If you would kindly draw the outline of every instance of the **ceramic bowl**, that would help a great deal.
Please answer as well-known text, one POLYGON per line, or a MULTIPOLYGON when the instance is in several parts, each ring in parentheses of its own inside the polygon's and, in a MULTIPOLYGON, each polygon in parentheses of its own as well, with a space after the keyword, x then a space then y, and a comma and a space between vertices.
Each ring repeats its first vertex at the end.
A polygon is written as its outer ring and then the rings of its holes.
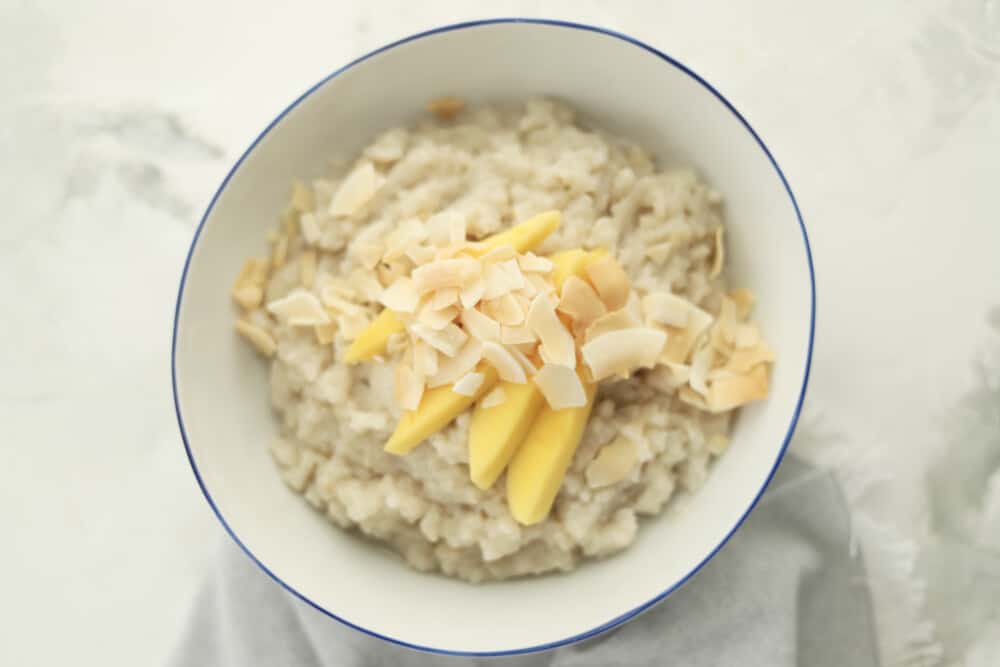
POLYGON ((806 233, 789 185, 759 135, 720 93, 685 65, 635 39, 603 29, 561 22, 514 19, 476 22, 439 28, 387 45, 334 72, 289 105, 249 146, 220 187, 199 225, 185 265, 177 303, 173 347, 173 385, 178 418, 190 463, 209 503, 230 535, 259 566, 289 591, 328 615, 359 630, 407 646, 446 653, 503 654, 539 650, 583 639, 627 621, 675 591, 716 553, 752 509, 780 461, 796 423, 808 378, 814 322, 814 280, 806 233), (233 313, 227 291, 244 258, 260 252, 263 237, 286 201, 290 181, 323 174, 332 156, 352 157, 382 129, 416 120, 429 97, 457 93, 472 103, 518 100, 539 94, 564 99, 605 130, 637 140, 665 162, 692 165, 726 197, 729 267, 734 284, 750 287, 760 298, 755 317, 777 353, 769 399, 742 410, 728 451, 715 465, 703 489, 658 517, 642 521, 636 543, 617 556, 584 565, 572 573, 477 585, 410 570, 398 557, 335 527, 282 484, 266 449, 278 427, 268 405, 267 368, 233 332, 233 313))

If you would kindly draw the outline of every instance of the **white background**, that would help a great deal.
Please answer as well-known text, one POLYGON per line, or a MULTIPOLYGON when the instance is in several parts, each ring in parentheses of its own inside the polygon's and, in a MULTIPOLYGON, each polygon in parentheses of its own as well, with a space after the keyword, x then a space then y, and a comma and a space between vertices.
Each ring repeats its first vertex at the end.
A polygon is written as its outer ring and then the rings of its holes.
MULTIPOLYGON (((156 664, 174 640, 198 582, 223 534, 197 489, 181 447, 169 389, 169 340, 175 291, 187 246, 203 208, 236 157, 284 106, 331 70, 383 43, 443 23, 500 15, 547 16, 603 25, 648 41, 692 67, 725 94, 768 142, 798 198, 813 242, 818 280, 819 330, 808 413, 857 447, 880 451, 893 479, 865 500, 871 512, 920 544, 931 544, 924 472, 939 457, 940 422, 975 381, 970 364, 991 344, 990 309, 1000 307, 1000 209, 1000 8, 994 0, 796 2, 499 2, 478 8, 463 2, 131 2, 124 0, 42 3, 8 1, 0 4, 0 192, 8 210, 0 223, 0 420, 5 472, 0 490, 0 521, 7 537, 0 548, 2 664, 156 664)), ((942 637, 951 656, 962 653, 978 631, 942 637)))

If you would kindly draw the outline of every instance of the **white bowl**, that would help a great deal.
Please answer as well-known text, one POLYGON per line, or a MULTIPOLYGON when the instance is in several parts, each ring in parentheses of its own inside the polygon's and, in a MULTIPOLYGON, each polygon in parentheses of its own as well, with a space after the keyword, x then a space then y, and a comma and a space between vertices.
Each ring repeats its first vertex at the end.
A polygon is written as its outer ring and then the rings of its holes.
POLYGON ((814 282, 807 238, 794 198, 774 159, 746 121, 714 88, 685 66, 634 39, 602 29, 553 21, 497 20, 449 26, 401 40, 365 56, 329 76, 296 100, 255 140, 224 181, 199 225, 185 267, 178 296, 173 345, 173 382, 178 421, 195 475, 220 521, 245 552, 282 586, 328 615, 369 634, 412 647, 449 653, 500 654, 539 650, 583 639, 626 621, 666 597, 712 557, 751 510, 778 465, 797 420, 808 377, 814 322, 814 282), (742 410, 729 450, 714 467, 704 487, 681 508, 677 503, 662 516, 642 522, 636 543, 621 554, 565 574, 476 586, 411 570, 399 558, 338 529, 282 484, 266 449, 278 426, 269 408, 265 365, 232 333, 233 313, 226 293, 244 258, 259 252, 266 231, 285 202, 290 180, 322 174, 332 155, 353 156, 382 129, 414 120, 430 96, 456 93, 471 101, 516 100, 540 94, 564 99, 607 130, 639 141, 666 162, 694 165, 726 198, 730 268, 735 284, 748 286, 760 297, 756 316, 777 354, 769 399, 742 410))

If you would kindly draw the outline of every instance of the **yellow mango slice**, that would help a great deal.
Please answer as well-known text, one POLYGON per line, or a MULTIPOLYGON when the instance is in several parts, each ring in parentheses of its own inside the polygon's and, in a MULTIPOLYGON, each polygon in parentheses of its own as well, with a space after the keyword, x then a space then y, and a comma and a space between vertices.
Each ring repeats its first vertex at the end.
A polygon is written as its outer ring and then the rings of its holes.
POLYGON ((484 379, 478 390, 471 397, 453 392, 451 384, 425 391, 417 410, 404 412, 396 429, 385 445, 384 450, 390 453, 400 455, 408 453, 428 437, 443 428, 490 390, 498 381, 497 373, 491 365, 482 362, 476 370, 484 375, 484 379))
POLYGON ((561 293, 564 282, 571 276, 575 275, 579 277, 584 275, 585 270, 588 265, 606 255, 607 251, 601 248, 588 251, 578 248, 553 253, 549 258, 556 265, 552 275, 553 282, 557 291, 561 293))
POLYGON ((469 456, 470 478, 477 487, 484 490, 491 487, 514 455, 535 419, 545 404, 545 399, 534 383, 501 383, 505 396, 505 402, 490 408, 476 407, 471 420, 469 438, 469 456))
MULTIPOLYGON (((486 239, 473 250, 473 254, 482 255, 499 246, 510 245, 518 252, 525 252, 535 247, 557 228, 562 220, 559 211, 549 211, 529 219, 503 232, 486 239)), ((352 342, 344 356, 345 363, 356 363, 369 360, 381 353, 385 348, 391 335, 404 330, 404 325, 391 310, 386 309, 352 342)))
POLYGON ((539 214, 506 230, 485 239, 473 249, 472 253, 478 256, 485 254, 491 250, 506 245, 512 246, 518 253, 523 253, 536 247, 556 229, 561 224, 561 214, 554 210, 539 214))
POLYGON ((581 439, 592 409, 596 393, 596 385, 584 382, 587 402, 583 407, 554 410, 544 406, 532 425, 509 465, 507 473, 507 499, 509 508, 514 519, 525 526, 541 522, 549 513, 570 463, 581 439))

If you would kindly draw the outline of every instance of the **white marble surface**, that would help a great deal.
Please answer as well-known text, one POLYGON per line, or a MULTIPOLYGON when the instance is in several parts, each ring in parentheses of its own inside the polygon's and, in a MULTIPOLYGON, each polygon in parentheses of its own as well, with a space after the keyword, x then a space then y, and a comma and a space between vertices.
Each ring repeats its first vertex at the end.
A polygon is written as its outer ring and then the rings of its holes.
MULTIPOLYGON (((812 238, 818 274, 819 330, 804 442, 829 458, 866 454, 890 478, 874 483, 848 471, 854 505, 885 532, 885 545, 900 537, 920 546, 885 557, 887 571, 913 571, 926 582, 930 604, 913 615, 923 596, 918 586, 896 600, 890 586, 878 599, 887 664, 906 656, 904 640, 915 631, 942 646, 944 660, 990 665, 1000 632, 1000 551, 1000 418, 1000 330, 1000 232, 996 195, 1000 174, 1000 6, 993 0, 808 3, 783 0, 760 2, 498 2, 483 10, 458 2, 141 2, 91 0, 79 3, 2 3, 0 9, 0 193, 13 207, 0 225, 0 301, 5 323, 0 351, 0 412, 7 474, 0 490, 0 519, 9 536, 0 552, 5 584, 0 612, 2 664, 153 664, 162 659, 178 628, 201 573, 223 535, 193 481, 178 438, 169 389, 169 336, 176 286, 184 254, 201 211, 235 158, 283 106, 334 67, 389 40, 439 24, 489 15, 546 16, 602 24, 652 43, 692 66, 728 96, 765 138, 795 189, 812 238)), ((881 532, 858 530, 862 542, 881 532)))

